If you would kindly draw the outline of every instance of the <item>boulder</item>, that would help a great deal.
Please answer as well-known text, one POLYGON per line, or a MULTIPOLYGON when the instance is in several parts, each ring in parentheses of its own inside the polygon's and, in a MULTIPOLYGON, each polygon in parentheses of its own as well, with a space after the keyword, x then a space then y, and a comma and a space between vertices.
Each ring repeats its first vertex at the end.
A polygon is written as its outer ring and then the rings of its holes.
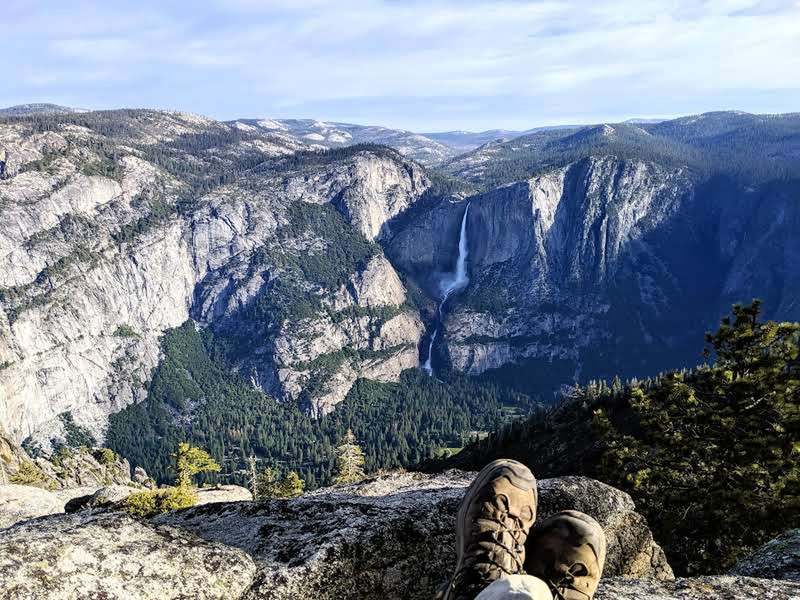
POLYGON ((800 582, 800 529, 793 529, 768 542, 751 554, 738 562, 732 570, 731 574, 757 577, 790 580, 800 582))
POLYGON ((62 504, 67 505, 76 498, 89 497, 97 491, 98 486, 94 486, 89 486, 71 487, 53 490, 53 492, 60 500, 62 504))
POLYGON ((198 500, 196 505, 201 505, 224 502, 253 501, 252 493, 247 489, 243 487, 234 485, 219 485, 211 488, 199 488, 197 491, 198 500))
POLYGON ((644 517, 635 511, 634 502, 628 494, 596 480, 584 477, 564 477, 556 479, 547 479, 539 482, 540 497, 539 502, 539 518, 567 509, 577 510, 593 516, 604 529, 608 544, 608 549, 604 571, 606 576, 649 577, 659 579, 673 579, 673 572, 661 547, 655 542, 644 517))
POLYGON ((255 573, 253 561, 243 552, 235 548, 201 540, 185 530, 143 523, 117 512, 97 515, 83 513, 55 516, 19 524, 0 533, 0 597, 20 600, 54 598, 103 598, 107 600, 138 599, 221 599, 240 598, 252 583, 255 573))
POLYGON ((108 508, 122 501, 131 494, 140 491, 140 488, 122 485, 111 485, 99 489, 88 495, 73 498, 65 504, 65 512, 72 513, 85 509, 108 508))
POLYGON ((606 579, 602 581, 593 600, 772 600, 795 600, 800 597, 800 584, 786 581, 729 576, 706 576, 708 577, 685 578, 663 581, 648 579, 606 579))
POLYGON ((155 488, 156 486, 154 481, 147 473, 143 467, 137 465, 134 470, 134 473, 132 479, 135 483, 139 484, 147 488, 155 488))
MULTIPOLYGON (((261 572, 252 593, 275 599, 314 598, 318 600, 374 597, 391 598, 430 598, 440 583, 453 570, 455 555, 455 514, 462 497, 474 474, 454 471, 435 476, 412 473, 395 473, 372 478, 359 484, 323 489, 293 500, 199 506, 158 517, 154 521, 191 531, 204 539, 238 547, 252 557, 261 572)), ((605 575, 629 577, 671 577, 671 570, 627 494, 590 479, 572 477, 540 482, 540 518, 564 508, 576 508, 594 516, 605 528, 609 544, 609 560, 605 575)))
POLYGON ((31 486, 12 484, 0 485, 0 529, 8 527, 17 523, 41 516, 64 512, 64 503, 51 491, 31 486))

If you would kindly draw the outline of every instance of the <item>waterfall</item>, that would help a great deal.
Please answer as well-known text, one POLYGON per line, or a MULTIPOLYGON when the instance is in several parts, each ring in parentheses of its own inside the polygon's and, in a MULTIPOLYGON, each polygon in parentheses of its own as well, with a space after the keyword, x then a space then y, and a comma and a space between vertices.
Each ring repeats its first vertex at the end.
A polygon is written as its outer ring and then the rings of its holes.
POLYGON ((458 254, 455 271, 440 282, 440 300, 437 307, 437 314, 433 332, 429 343, 427 357, 422 367, 429 375, 433 376, 432 357, 433 347, 443 321, 445 303, 452 294, 459 292, 465 288, 469 282, 466 263, 468 254, 467 225, 467 219, 470 205, 468 202, 462 218, 459 237, 458 254))

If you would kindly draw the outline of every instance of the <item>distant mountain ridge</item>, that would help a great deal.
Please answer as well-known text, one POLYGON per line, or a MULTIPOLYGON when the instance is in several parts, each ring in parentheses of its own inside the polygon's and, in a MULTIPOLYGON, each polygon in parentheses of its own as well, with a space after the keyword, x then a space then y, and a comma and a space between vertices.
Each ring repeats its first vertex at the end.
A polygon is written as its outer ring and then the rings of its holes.
POLYGON ((281 135, 290 135, 311 149, 324 149, 339 148, 359 144, 376 144, 389 146, 397 150, 402 154, 426 165, 438 164, 456 156, 459 152, 457 148, 414 132, 383 127, 334 122, 329 122, 312 119, 237 119, 228 123, 241 128, 253 128, 257 130, 271 132, 281 135))
MULTIPOLYGON (((724 133, 727 122, 729 132, 732 128, 731 121, 792 119, 793 114, 758 115, 740 111, 718 111, 669 119, 651 118, 631 118, 618 123, 595 123, 540 126, 524 130, 492 129, 477 132, 462 130, 431 132, 417 132, 380 126, 308 119, 241 118, 224 122, 240 130, 252 133, 267 134, 279 145, 289 147, 291 151, 332 149, 361 144, 385 145, 426 166, 443 166, 448 173, 476 182, 483 179, 483 166, 486 161, 504 163, 510 151, 515 163, 530 163, 528 157, 533 153, 545 153, 553 143, 568 143, 567 137, 574 133, 583 137, 599 127, 616 127, 620 131, 633 132, 637 130, 669 138, 676 142, 685 142, 679 137, 691 129, 696 142, 704 135, 700 132, 715 122, 717 135, 724 133), (669 132, 677 128, 685 132, 674 137, 669 132)), ((40 114, 58 114, 87 113, 93 111, 50 103, 31 103, 0 108, 0 118, 23 117, 40 114)), ((97 111, 111 114, 116 111, 97 111)))
POLYGON ((16 117, 40 114, 65 114, 83 112, 89 112, 85 109, 69 107, 50 103, 29 103, 27 104, 16 105, 4 108, 0 108, 0 117, 16 117))
POLYGON ((657 122, 629 121, 618 123, 604 123, 575 128, 570 127, 542 129, 508 140, 489 143, 456 157, 440 167, 447 173, 487 189, 506 183, 522 180, 548 168, 561 166, 592 154, 615 154, 622 157, 651 159, 690 167, 695 170, 726 172, 746 170, 746 177, 756 176, 760 179, 795 174, 800 171, 800 113, 758 115, 737 111, 718 111, 657 122))

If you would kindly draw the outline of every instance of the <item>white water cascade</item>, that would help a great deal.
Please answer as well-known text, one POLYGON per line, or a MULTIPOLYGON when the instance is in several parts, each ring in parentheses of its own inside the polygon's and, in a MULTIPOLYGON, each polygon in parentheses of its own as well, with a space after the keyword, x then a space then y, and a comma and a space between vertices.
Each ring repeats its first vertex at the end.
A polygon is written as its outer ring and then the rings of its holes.
POLYGON ((445 304, 450 296, 464 289, 469 283, 466 264, 468 254, 467 231, 467 218, 470 207, 467 203, 462 220, 460 230, 458 249, 458 256, 455 270, 450 276, 443 279, 440 284, 440 299, 437 309, 437 314, 433 332, 429 343, 427 357, 422 367, 429 375, 433 376, 432 357, 433 347, 443 321, 445 304))

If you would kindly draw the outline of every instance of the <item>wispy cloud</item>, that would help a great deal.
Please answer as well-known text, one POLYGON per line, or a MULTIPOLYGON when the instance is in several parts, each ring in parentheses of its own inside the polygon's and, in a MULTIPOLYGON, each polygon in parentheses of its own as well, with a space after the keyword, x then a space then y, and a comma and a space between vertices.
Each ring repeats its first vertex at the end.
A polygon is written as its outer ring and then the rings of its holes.
POLYGON ((561 0, 303 0, 228 0, 187 5, 153 0, 61 3, 11 0, 0 14, 0 52, 18 58, 17 76, 0 81, 0 104, 49 99, 87 106, 149 105, 186 109, 218 117, 288 115, 377 122, 417 129, 461 127, 526 127, 540 123, 575 119, 589 120, 734 107, 767 111, 800 109, 800 2, 785 0, 674 0, 601 0, 591 3, 561 0))

